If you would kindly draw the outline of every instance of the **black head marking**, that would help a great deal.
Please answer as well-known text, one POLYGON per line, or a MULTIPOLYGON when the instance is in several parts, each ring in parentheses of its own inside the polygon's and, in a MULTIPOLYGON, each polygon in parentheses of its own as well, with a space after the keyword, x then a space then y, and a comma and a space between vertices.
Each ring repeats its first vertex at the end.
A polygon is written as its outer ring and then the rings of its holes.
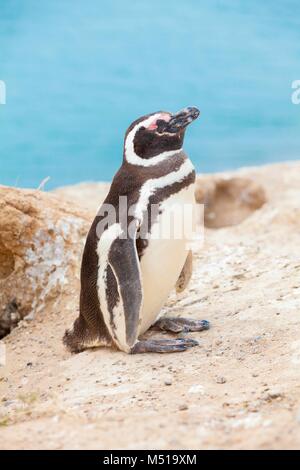
POLYGON ((184 131, 179 132, 175 134, 164 133, 160 133, 157 131, 149 130, 143 127, 141 127, 136 133, 134 139, 134 150, 137 155, 141 158, 148 159, 152 157, 156 156, 166 151, 178 150, 182 148, 184 136, 184 131))
POLYGON ((144 159, 149 159, 167 151, 176 151, 182 148, 184 137, 186 127, 199 116, 199 111, 195 108, 186 108, 175 115, 168 112, 161 111, 144 116, 133 122, 126 132, 124 147, 125 153, 133 153, 138 157, 144 159))

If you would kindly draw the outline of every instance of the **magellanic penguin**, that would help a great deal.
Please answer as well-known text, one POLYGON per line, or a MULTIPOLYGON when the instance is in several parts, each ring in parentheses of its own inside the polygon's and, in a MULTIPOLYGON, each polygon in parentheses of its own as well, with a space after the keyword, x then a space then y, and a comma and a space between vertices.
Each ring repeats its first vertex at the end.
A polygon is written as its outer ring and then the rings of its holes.
POLYGON ((207 321, 172 317, 159 318, 160 312, 174 286, 180 291, 185 288, 191 275, 191 253, 187 248, 186 237, 160 237, 160 230, 166 215, 170 215, 172 208, 194 203, 195 169, 182 149, 186 127, 199 116, 198 108, 188 107, 177 113, 158 112, 141 117, 130 125, 125 135, 123 163, 113 180, 110 190, 92 225, 88 234, 82 259, 81 276, 80 313, 71 331, 67 330, 64 337, 64 343, 73 352, 79 352, 89 347, 114 346, 127 353, 183 351, 198 344, 195 340, 184 337, 172 339, 141 339, 141 335, 151 327, 173 332, 201 331, 210 327, 207 321), (115 217, 108 221, 109 208, 114 209, 115 217))

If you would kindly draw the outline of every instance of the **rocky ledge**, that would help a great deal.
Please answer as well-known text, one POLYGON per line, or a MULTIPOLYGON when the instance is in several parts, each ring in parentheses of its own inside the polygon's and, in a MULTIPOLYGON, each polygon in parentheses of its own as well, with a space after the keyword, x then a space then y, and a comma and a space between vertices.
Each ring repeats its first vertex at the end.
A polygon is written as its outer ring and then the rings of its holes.
POLYGON ((80 258, 86 233, 94 214, 108 189, 108 184, 83 184, 57 190, 52 193, 0 187, 0 335, 5 338, 0 341, 0 404, 1 448, 300 448, 300 340, 299 335, 300 313, 300 266, 299 243, 300 221, 300 162, 295 162, 256 168, 248 168, 225 174, 198 176, 196 192, 197 200, 205 204, 205 238, 203 247, 195 245, 193 278, 188 290, 178 296, 172 294, 165 308, 165 313, 210 319, 213 329, 192 335, 202 343, 200 347, 181 354, 130 356, 103 348, 73 356, 65 350, 61 342, 64 329, 70 325, 77 314, 78 304, 80 258))

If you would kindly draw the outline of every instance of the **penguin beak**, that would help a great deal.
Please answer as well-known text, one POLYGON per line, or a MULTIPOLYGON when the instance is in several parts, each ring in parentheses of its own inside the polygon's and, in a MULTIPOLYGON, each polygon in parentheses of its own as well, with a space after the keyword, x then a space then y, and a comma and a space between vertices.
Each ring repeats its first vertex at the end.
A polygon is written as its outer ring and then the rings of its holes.
POLYGON ((184 129, 200 115, 200 111, 195 107, 187 107, 172 116, 169 122, 168 121, 167 131, 172 133, 176 133, 183 129, 184 129))

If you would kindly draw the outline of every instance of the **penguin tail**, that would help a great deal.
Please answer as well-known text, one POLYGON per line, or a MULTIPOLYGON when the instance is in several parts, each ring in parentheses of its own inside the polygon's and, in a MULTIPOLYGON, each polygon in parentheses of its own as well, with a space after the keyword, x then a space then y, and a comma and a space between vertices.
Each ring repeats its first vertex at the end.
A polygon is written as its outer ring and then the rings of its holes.
POLYGON ((84 323, 83 319, 79 316, 75 321, 72 329, 67 329, 63 337, 63 343, 71 353, 76 353, 82 352, 86 348, 85 344, 86 342, 87 330, 84 323))
POLYGON ((66 347, 71 353, 78 353, 90 348, 105 346, 111 346, 111 341, 109 341, 104 337, 99 336, 98 331, 91 331, 86 325, 85 321, 79 316, 75 321, 72 329, 67 329, 63 337, 63 343, 66 347))
POLYGON ((82 344, 82 343, 79 339, 74 330, 67 329, 63 337, 63 343, 66 347, 71 353, 78 353, 84 350, 85 349, 82 344))

